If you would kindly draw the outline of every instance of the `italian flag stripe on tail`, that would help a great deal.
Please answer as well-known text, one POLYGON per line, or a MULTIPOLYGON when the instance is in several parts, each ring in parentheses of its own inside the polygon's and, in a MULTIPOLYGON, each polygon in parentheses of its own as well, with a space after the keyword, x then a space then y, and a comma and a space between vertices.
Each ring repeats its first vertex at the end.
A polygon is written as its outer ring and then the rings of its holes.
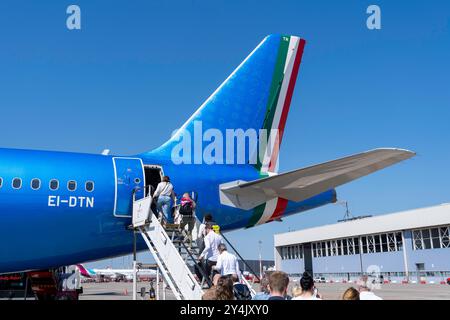
MULTIPOLYGON (((267 146, 264 151, 264 156, 263 161, 257 163, 256 168, 262 177, 268 176, 269 172, 277 172, 280 147, 282 140, 287 118, 289 111, 295 85, 300 66, 306 41, 294 36, 282 36, 279 46, 276 64, 274 68, 273 76, 266 108, 266 114, 262 128, 267 130, 267 146)), ((250 227, 268 222, 281 217, 286 209, 288 200, 279 198, 275 198, 253 209, 253 214, 246 227, 250 227)))

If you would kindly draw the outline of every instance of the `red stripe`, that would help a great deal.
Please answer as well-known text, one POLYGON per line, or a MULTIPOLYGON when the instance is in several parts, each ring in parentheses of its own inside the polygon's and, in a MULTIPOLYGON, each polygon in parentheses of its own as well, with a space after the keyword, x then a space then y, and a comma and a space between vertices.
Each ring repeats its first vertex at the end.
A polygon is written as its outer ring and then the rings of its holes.
POLYGON ((286 209, 287 208, 288 200, 282 198, 278 198, 277 205, 275 210, 270 220, 273 220, 278 218, 281 216, 282 216, 286 209))
POLYGON ((280 130, 277 130, 276 137, 273 148, 270 162, 269 166, 268 171, 273 172, 275 172, 278 156, 280 144, 281 144, 280 134, 281 134, 280 130))
POLYGON ((279 151, 279 147, 281 144, 285 127, 286 122, 289 111, 293 93, 295 86, 300 65, 302 58, 305 45, 306 41, 304 39, 300 39, 299 44, 295 58, 292 72, 287 91, 286 98, 284 102, 282 113, 280 118, 278 140, 274 147, 271 160, 269 167, 269 171, 273 171, 275 169, 276 163, 278 156, 279 151))

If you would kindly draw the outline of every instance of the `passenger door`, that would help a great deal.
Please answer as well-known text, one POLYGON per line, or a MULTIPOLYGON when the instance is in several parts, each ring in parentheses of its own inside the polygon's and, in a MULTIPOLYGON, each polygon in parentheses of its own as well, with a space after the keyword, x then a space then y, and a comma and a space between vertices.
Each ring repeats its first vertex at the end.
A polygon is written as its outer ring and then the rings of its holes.
POLYGON ((143 198, 144 178, 144 172, 142 160, 138 158, 113 157, 115 180, 115 197, 114 216, 119 217, 132 217, 133 191, 136 190, 136 199, 140 199, 143 198))

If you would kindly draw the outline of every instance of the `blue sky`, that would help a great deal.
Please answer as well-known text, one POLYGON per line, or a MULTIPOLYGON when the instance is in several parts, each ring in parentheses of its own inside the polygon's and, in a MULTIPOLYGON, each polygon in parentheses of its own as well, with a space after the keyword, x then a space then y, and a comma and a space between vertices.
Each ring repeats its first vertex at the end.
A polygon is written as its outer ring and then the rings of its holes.
MULTIPOLYGON (((379 147, 399 147, 417 151, 418 157, 337 189, 339 198, 348 201, 353 214, 379 214, 449 202, 450 127, 450 3, 446 1, 298 1, 121 1, 7 1, 0 2, 0 73, 1 147, 56 150, 97 153, 108 147, 114 154, 134 154, 152 149, 164 142, 175 128, 179 127, 267 34, 282 33, 302 36, 307 42, 281 150, 280 170, 285 171, 379 147), (372 32, 366 28, 366 8, 371 4, 380 5, 382 14, 382 30, 372 32), (66 28, 66 7, 74 3, 81 7, 82 30, 70 31, 66 28)), ((288 218, 282 223, 272 223, 250 230, 233 232, 229 236, 247 258, 257 258, 258 239, 263 241, 263 258, 273 258, 273 234, 335 222, 344 215, 344 207, 337 205, 331 205, 288 218)), ((111 262, 119 265, 125 260, 121 258, 111 262)))

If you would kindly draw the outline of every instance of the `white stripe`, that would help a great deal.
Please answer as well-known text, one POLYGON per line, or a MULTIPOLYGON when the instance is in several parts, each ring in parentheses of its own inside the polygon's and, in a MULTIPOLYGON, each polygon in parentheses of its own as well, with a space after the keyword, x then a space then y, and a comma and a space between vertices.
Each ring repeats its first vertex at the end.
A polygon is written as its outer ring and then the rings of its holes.
POLYGON ((264 211, 261 217, 257 223, 256 224, 257 226, 266 222, 271 218, 273 214, 276 209, 278 198, 275 198, 271 200, 267 202, 266 202, 264 211))
MULTIPOLYGON (((294 52, 297 48, 299 39, 298 37, 291 36, 288 50, 287 57, 286 61, 290 61, 294 52)), ((284 73, 288 72, 287 71, 288 63, 285 63, 284 73)))
POLYGON ((285 65, 285 75, 283 79, 282 87, 281 88, 276 111, 272 125, 272 128, 279 128, 280 121, 284 103, 286 98, 288 88, 290 81, 295 60, 295 55, 298 49, 298 45, 299 39, 298 37, 291 37, 288 52, 287 59, 285 65))
MULTIPOLYGON (((288 50, 287 57, 285 65, 285 73, 280 91, 279 99, 278 99, 275 113, 274 118, 272 124, 272 129, 277 129, 279 128, 280 121, 284 103, 286 98, 288 88, 295 60, 296 53, 298 49, 299 37, 291 37, 288 50)), ((261 172, 268 172, 270 161, 271 156, 274 150, 275 143, 278 139, 277 138, 279 133, 278 129, 276 132, 277 137, 271 137, 268 143, 269 145, 266 149, 262 169, 261 167, 261 172)), ((278 168, 278 158, 277 163, 276 168, 278 168)))
POLYGON ((262 166, 260 171, 264 173, 268 173, 269 166, 271 158, 272 151, 277 137, 278 135, 278 130, 274 131, 271 128, 269 133, 268 131, 269 137, 263 159, 262 166))

